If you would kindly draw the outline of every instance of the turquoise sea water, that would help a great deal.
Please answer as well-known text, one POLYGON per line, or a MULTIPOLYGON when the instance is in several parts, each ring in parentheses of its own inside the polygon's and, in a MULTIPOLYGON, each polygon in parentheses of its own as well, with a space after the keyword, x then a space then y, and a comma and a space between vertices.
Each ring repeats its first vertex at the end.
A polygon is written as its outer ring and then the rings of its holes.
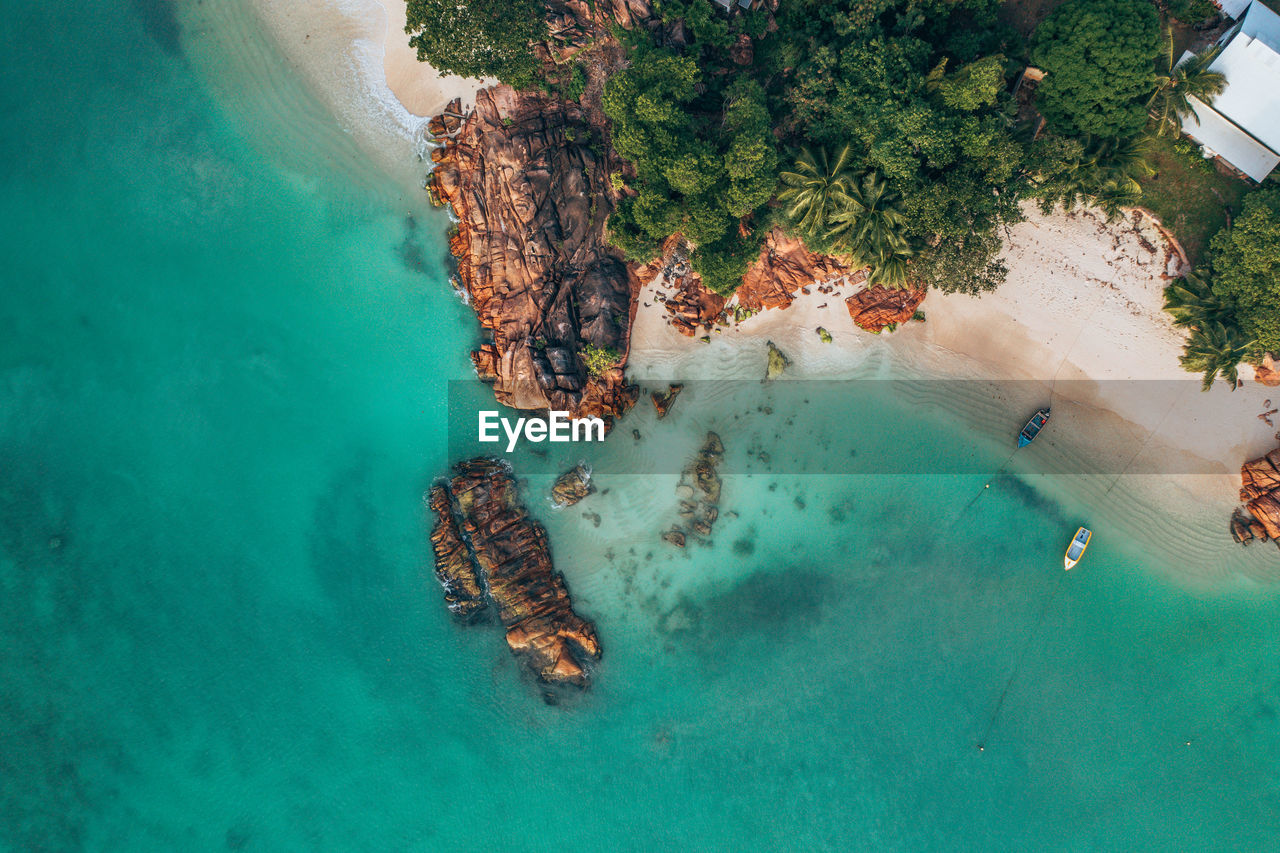
MULTIPOLYGON (((1155 553, 1130 536, 1100 536, 1078 573, 1059 570, 1065 530, 1104 505, 1089 483, 1002 479, 958 525, 938 523, 936 506, 964 506, 983 485, 980 476, 746 476, 748 452, 787 453, 775 437, 847 428, 869 437, 896 429, 894 407, 791 413, 791 423, 742 434, 749 398, 684 398, 661 439, 649 411, 637 410, 601 452, 647 456, 692 449, 707 428, 726 436, 725 498, 714 546, 673 554, 656 539, 673 514, 672 476, 617 476, 578 510, 551 512, 539 496, 547 478, 530 476, 525 497, 545 523, 580 610, 596 620, 606 651, 593 691, 558 708, 544 705, 492 628, 453 625, 430 575, 421 492, 446 467, 446 382, 467 379, 475 321, 446 285, 442 217, 428 210, 409 180, 382 175, 265 49, 243 8, 209 0, 217 15, 156 0, 6 5, 0 24, 6 54, 0 192, 4 269, 0 333, 0 847, 11 850, 862 849, 1273 849, 1280 830, 1280 588, 1221 572, 1213 584, 1179 585, 1178 550, 1155 553), (652 444, 630 445, 632 425, 652 444)), ((927 454, 1005 457, 991 435, 939 431, 927 454)), ((1231 562, 1236 552, 1197 541, 1185 560, 1231 562)), ((1094 525, 1162 528, 1163 518, 1102 519, 1094 525)))

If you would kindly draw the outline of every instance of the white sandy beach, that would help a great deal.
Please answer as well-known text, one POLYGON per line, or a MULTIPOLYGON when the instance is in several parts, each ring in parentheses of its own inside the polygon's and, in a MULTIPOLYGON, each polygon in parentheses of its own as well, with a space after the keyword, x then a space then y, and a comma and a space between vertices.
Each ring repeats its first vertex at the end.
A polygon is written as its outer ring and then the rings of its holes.
POLYGON ((281 53, 322 103, 337 117, 348 134, 385 169, 398 173, 413 165, 424 150, 427 118, 441 111, 453 98, 461 98, 466 109, 473 104, 476 91, 494 82, 442 75, 429 65, 419 62, 404 32, 405 2, 396 0, 248 0, 281 53))
MULTIPOLYGON (((843 300, 856 290, 846 285, 833 294, 799 294, 791 308, 764 312, 716 335, 709 345, 681 335, 666 322, 666 311, 654 298, 664 285, 660 277, 644 287, 633 334, 629 370, 638 379, 757 377, 762 372, 767 341, 773 340, 793 361, 787 375, 796 378, 864 378, 887 375, 998 380, 1025 380, 1030 398, 1010 404, 1014 421, 1036 397, 1053 401, 1058 436, 1070 431, 1066 445, 1123 463, 1143 460, 1137 467, 1154 470, 1153 454, 1189 454, 1170 466, 1181 473, 1131 487, 1149 496, 1155 486, 1159 503, 1201 513, 1225 531, 1227 514, 1235 503, 1240 463, 1276 447, 1276 430, 1257 418, 1267 399, 1280 400, 1280 389, 1262 387, 1244 367, 1245 386, 1234 392, 1221 380, 1208 392, 1178 364, 1184 335, 1161 309, 1163 288, 1178 262, 1169 258, 1158 230, 1149 222, 1110 224, 1091 211, 1045 216, 1029 207, 1026 220, 1010 229, 1004 256, 1010 270, 1006 284, 996 292, 979 297, 931 293, 922 307, 928 319, 876 336, 854 327, 843 300), (834 342, 825 345, 815 332, 820 325, 832 334, 834 342)), ((974 401, 973 417, 991 418, 990 400, 974 401)))
POLYGON ((415 50, 409 46, 404 29, 406 21, 406 0, 377 0, 382 7, 385 26, 383 66, 386 83, 396 98, 411 114, 421 117, 428 117, 438 114, 454 98, 462 99, 464 111, 474 105, 475 95, 481 89, 498 83, 493 79, 465 78, 454 75, 444 75, 432 66, 419 61, 415 50))
MULTIPOLYGON (((1044 401, 1053 400, 1056 452, 1107 459, 1110 471, 1129 464, 1179 454, 1176 477, 1110 477, 1074 487, 1074 494, 1125 515, 1131 534, 1168 547, 1181 564, 1194 553, 1204 575, 1221 575, 1216 567, 1238 562, 1221 551, 1227 517, 1236 501, 1240 463, 1276 447, 1276 430, 1256 417, 1280 391, 1256 385, 1248 368, 1241 370, 1247 384, 1234 393, 1222 381, 1206 394, 1178 362, 1184 336, 1161 310, 1163 288, 1178 264, 1151 222, 1108 224, 1093 211, 1045 216, 1028 207, 1026 220, 1010 229, 1006 242, 1007 282, 998 292, 980 298, 932 293, 922 307, 928 318, 876 337, 853 325, 843 300, 855 291, 847 284, 831 294, 798 294, 790 309, 766 311, 736 327, 717 332, 709 345, 676 333, 655 297, 662 287, 661 278, 643 287, 630 348, 629 375, 640 381, 757 377, 763 369, 767 341, 773 340, 792 360, 789 377, 830 379, 880 376, 1032 381, 1018 387, 1027 399, 995 401, 979 392, 955 416, 1002 429, 1044 401), (834 340, 825 345, 815 331, 821 325, 834 340), (1131 510, 1136 500, 1146 511, 1131 510)), ((409 168, 424 139, 425 119, 457 96, 467 108, 485 82, 445 76, 418 62, 403 33, 404 0, 252 0, 285 55, 360 145, 389 168, 409 168)), ((1072 467, 1066 458, 1058 460, 1063 473, 1072 467)))

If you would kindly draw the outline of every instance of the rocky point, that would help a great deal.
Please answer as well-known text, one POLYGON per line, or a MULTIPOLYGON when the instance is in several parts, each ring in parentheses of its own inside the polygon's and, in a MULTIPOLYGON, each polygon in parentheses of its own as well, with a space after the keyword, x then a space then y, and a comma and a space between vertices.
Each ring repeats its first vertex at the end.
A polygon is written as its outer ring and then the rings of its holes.
POLYGON ((492 604, 506 630, 508 647, 545 683, 586 687, 591 679, 587 664, 602 657, 594 625, 575 612, 563 578, 554 568, 544 528, 528 515, 509 469, 498 461, 481 458, 460 463, 449 482, 432 488, 429 504, 436 520, 431 537, 436 558, 436 574, 444 586, 450 610, 468 618, 492 604))

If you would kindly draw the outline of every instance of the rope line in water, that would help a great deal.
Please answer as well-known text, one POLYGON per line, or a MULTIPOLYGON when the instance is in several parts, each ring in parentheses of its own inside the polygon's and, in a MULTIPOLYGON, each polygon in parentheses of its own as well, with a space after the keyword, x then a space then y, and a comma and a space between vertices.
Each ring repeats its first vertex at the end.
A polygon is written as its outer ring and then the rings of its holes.
POLYGON ((1032 644, 1031 639, 1039 635, 1044 621, 1052 603, 1061 589, 1067 573, 1064 570, 1046 598, 1035 623, 1029 633, 1028 642, 1024 644, 1021 652, 1015 662, 1014 668, 1005 685, 983 733, 977 745, 979 751, 985 751, 985 747, 996 724, 1006 699, 1020 672, 1032 644))

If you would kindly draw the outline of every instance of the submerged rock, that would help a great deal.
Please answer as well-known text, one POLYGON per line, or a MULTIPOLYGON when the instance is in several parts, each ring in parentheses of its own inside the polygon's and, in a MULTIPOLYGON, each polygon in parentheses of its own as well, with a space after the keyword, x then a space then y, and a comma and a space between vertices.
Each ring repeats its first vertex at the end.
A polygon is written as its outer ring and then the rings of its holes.
MULTIPOLYGON (((715 432, 708 432, 701 448, 682 473, 681 480, 675 489, 678 500, 677 514, 682 523, 686 524, 690 532, 704 539, 710 536, 713 526, 719 517, 718 503, 721 495, 722 482, 716 470, 724 452, 723 442, 715 432)), ((686 543, 685 534, 681 527, 677 526, 662 535, 663 540, 683 548, 686 543)))
MULTIPOLYGON (((593 624, 575 612, 562 576, 554 569, 545 532, 529 515, 520 501, 514 479, 503 463, 483 458, 460 463, 448 485, 432 488, 431 505, 437 519, 432 536, 433 546, 437 540, 436 531, 451 530, 465 551, 465 558, 452 547, 437 550, 437 576, 469 576, 497 610, 510 649, 544 682, 586 687, 590 679, 587 662, 600 659, 601 649, 593 624), (470 575, 462 568, 469 562, 470 575)), ((445 546, 452 545, 448 533, 440 537, 445 546)))
POLYGON ((561 508, 571 506, 576 504, 597 490, 591 482, 591 470, 585 463, 581 462, 560 476, 553 485, 551 492, 554 506, 561 508))

